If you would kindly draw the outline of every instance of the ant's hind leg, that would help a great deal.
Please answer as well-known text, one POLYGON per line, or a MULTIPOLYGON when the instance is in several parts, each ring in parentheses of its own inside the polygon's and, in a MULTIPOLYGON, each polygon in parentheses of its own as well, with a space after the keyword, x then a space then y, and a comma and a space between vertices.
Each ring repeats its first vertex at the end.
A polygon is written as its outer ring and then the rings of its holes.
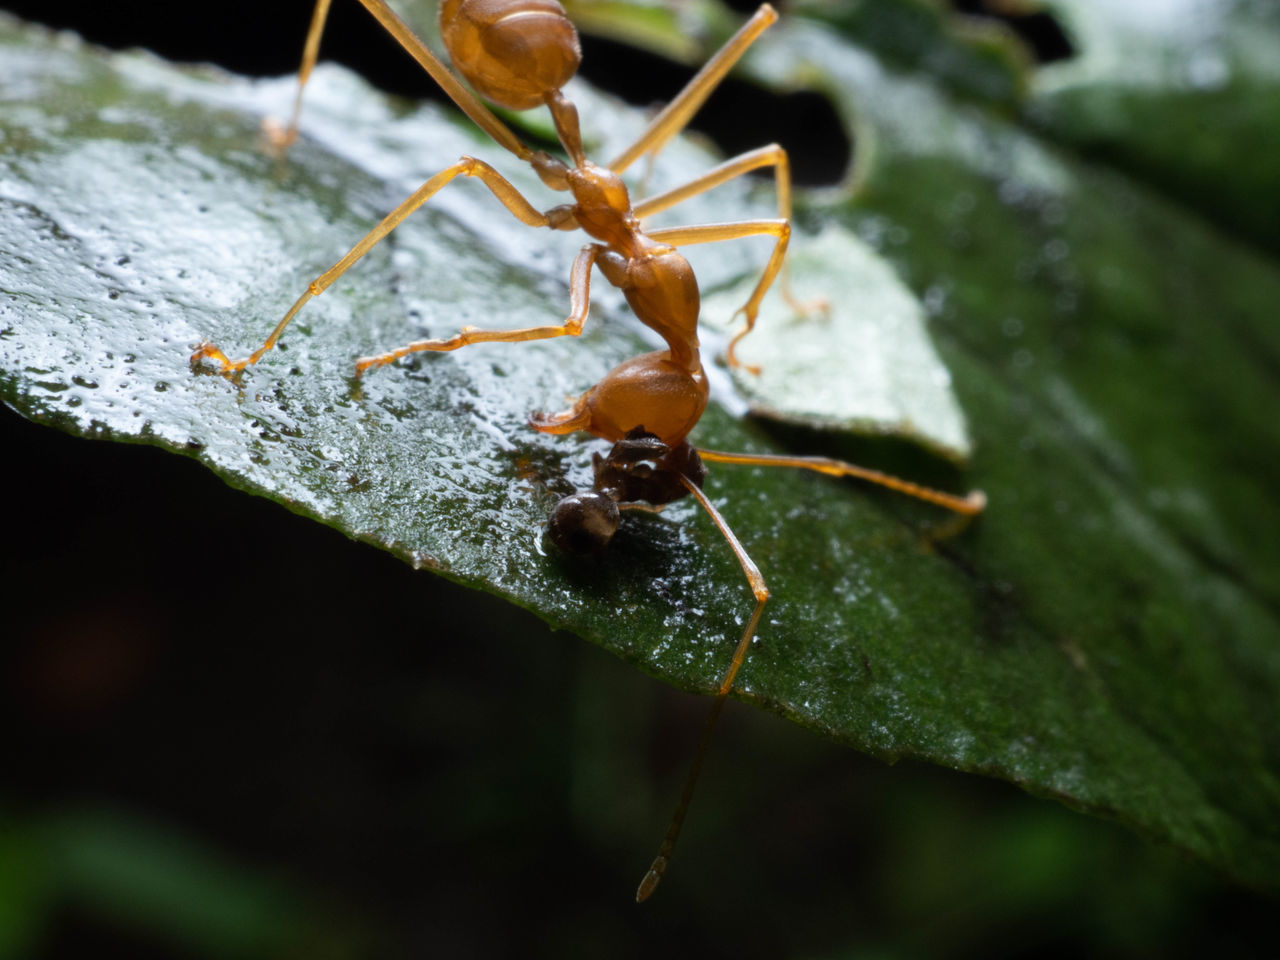
POLYGON ((596 259, 603 247, 592 243, 581 250, 571 269, 570 282, 570 314, 562 325, 523 328, 512 330, 483 330, 466 326, 457 334, 447 339, 421 340, 382 354, 360 358, 356 365, 357 377, 372 368, 385 365, 416 352, 448 352, 474 343, 489 342, 520 342, 566 336, 578 336, 581 332, 588 313, 590 301, 590 274, 596 259))
POLYGON ((265 353, 273 348, 288 325, 310 299, 321 294, 383 238, 447 184, 460 175, 479 178, 515 217, 531 227, 554 226, 553 219, 538 211, 504 178, 488 164, 471 157, 463 157, 456 163, 432 177, 390 213, 337 263, 313 281, 286 313, 261 346, 247 357, 232 361, 214 344, 207 342, 201 344, 190 358, 192 365, 206 358, 216 362, 224 373, 237 371, 256 363, 265 353))

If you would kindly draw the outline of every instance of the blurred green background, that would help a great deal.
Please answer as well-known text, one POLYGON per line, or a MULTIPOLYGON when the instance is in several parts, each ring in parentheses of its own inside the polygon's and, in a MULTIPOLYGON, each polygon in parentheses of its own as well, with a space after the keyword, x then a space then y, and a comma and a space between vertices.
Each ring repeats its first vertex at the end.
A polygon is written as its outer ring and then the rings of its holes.
MULTIPOLYGON (((1119 828, 1026 796, 1013 787, 905 762, 889 768, 737 703, 728 705, 681 850, 655 900, 637 909, 630 896, 661 835, 706 703, 665 688, 570 635, 550 634, 535 618, 420 572, 266 502, 233 492, 198 465, 149 449, 84 442, 26 423, 5 409, 0 415, 12 540, 2 570, 12 641, 4 647, 4 699, 11 739, 0 790, 0 957, 80 957, 93 950, 141 957, 584 956, 894 957, 1274 955, 1274 906, 1119 828)), ((113 45, 145 45, 179 60, 213 60, 246 73, 291 71, 310 3, 220 4, 214 14, 142 2, 92 6, 44 0, 5 7, 113 45)), ((735 82, 706 128, 732 151, 776 136, 794 152, 801 179, 819 185, 841 177, 847 145, 820 143, 822 124, 787 101, 758 100, 735 82), (733 140, 745 102, 768 134, 733 140)), ((384 52, 363 12, 341 1, 328 50, 397 92, 428 94, 427 84, 384 52)), ((590 40, 584 72, 601 83, 644 75, 640 101, 669 96, 692 72, 590 40)), ((1041 55, 1063 56, 1051 23, 1035 18, 1041 55)))
POLYGON ((3 413, 4 449, 27 469, 4 472, 6 503, 37 521, 41 535, 6 553, 4 583, 17 608, 4 665, 7 728, 13 734, 0 791, 0 957, 67 957, 108 949, 134 957, 589 956, 887 957, 1272 955, 1275 904, 1228 886, 1169 850, 1006 785, 904 761, 890 768, 736 702, 726 709, 681 850, 655 899, 637 908, 630 896, 664 829, 706 701, 675 692, 568 634, 549 634, 535 618, 430 576, 265 501, 234 492, 197 464, 151 449, 76 440, 3 413), (72 575, 80 586, 59 601, 37 599, 72 575))

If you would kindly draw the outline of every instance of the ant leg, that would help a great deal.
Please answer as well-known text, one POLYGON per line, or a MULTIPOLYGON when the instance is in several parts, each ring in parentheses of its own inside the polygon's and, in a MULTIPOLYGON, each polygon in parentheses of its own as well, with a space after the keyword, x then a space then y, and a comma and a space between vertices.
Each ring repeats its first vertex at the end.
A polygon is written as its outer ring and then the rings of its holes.
POLYGON ((774 166, 778 203, 778 218, 790 220, 791 211, 791 185, 787 152, 777 144, 771 144, 744 153, 730 159, 683 185, 635 203, 632 211, 638 218, 643 219, 677 205, 694 196, 707 192, 732 179, 763 167, 774 166))
MULTIPOLYGON (((683 825, 712 732, 758 626, 769 592, 760 572, 727 524, 703 492, 683 475, 679 480, 706 510, 730 545, 746 574, 756 600, 755 608, 719 687, 699 740, 680 800, 658 854, 637 890, 637 901, 643 901, 651 895, 664 874, 683 825)), ((762 466, 787 466, 811 470, 833 476, 848 476, 866 480, 967 516, 977 515, 986 507, 986 496, 980 491, 973 491, 964 499, 845 462, 827 458, 728 453, 697 449, 698 456, 707 461, 762 466)))
POLYGON ((656 505, 640 502, 619 502, 618 507, 621 512, 633 511, 634 512, 646 512, 654 514, 662 514, 669 504, 662 504, 656 505))
POLYGON ((607 166, 617 173, 621 173, 643 154, 657 152, 685 126, 732 67, 761 33, 777 20, 779 14, 766 2, 756 12, 697 73, 684 88, 655 118, 635 142, 607 166))
MULTIPOLYGON (((641 219, 670 208, 692 197, 708 191, 734 178, 764 167, 773 167, 777 196, 777 214, 779 219, 791 220, 791 179, 787 151, 776 143, 747 152, 728 160, 704 174, 683 185, 635 204, 632 212, 641 219)), ((788 305, 798 313, 806 314, 816 310, 826 311, 830 305, 822 297, 811 301, 799 301, 792 292, 787 266, 785 260, 780 279, 780 291, 788 305)))
POLYGON ((762 575, 724 519, 699 487, 683 475, 678 475, 679 480, 704 508, 728 543, 746 575, 756 601, 754 609, 721 682, 703 728, 679 802, 658 853, 638 887, 636 900, 641 903, 652 894, 665 872, 682 828, 713 730, 733 685, 734 680, 745 659, 770 594, 762 575))
POLYGON ((210 342, 203 342, 189 359, 194 364, 205 358, 218 362, 223 373, 241 370, 255 363, 274 346, 292 319, 311 298, 324 292, 331 284, 406 218, 425 203, 437 192, 459 175, 479 178, 516 218, 531 226, 537 227, 553 225, 550 218, 533 207, 511 184, 489 165, 472 157, 463 157, 456 163, 432 177, 390 213, 331 268, 313 281, 286 313, 262 345, 247 357, 233 361, 220 349, 210 342))
POLYGON ((385 365, 412 353, 425 351, 444 352, 455 350, 467 345, 484 342, 520 342, 552 338, 566 335, 577 336, 581 333, 589 308, 590 274, 597 257, 604 248, 592 243, 582 249, 572 265, 570 279, 570 314, 562 325, 523 328, 507 331, 478 329, 473 327, 465 327, 457 334, 447 339, 421 340, 382 354, 358 359, 356 365, 356 375, 360 376, 368 369, 385 365))
MULTIPOLYGON (((776 239, 773 251, 760 279, 745 305, 736 312, 744 315, 745 326, 734 335, 728 346, 727 357, 730 367, 744 367, 735 357, 736 344, 754 328, 760 304, 782 266, 790 236, 790 225, 786 219, 763 219, 758 220, 657 229, 647 234, 652 239, 677 245, 715 242, 759 235, 773 235, 776 239)), ((760 367, 744 366, 749 372, 759 374, 760 367)))
POLYGON ((282 129, 270 116, 263 121, 263 131, 270 146, 282 155, 296 140, 304 90, 317 61, 320 42, 332 0, 317 0, 305 41, 303 55, 298 74, 298 84, 288 126, 282 129))
POLYGON ((863 480, 936 505, 962 515, 973 516, 981 513, 986 508, 986 494, 979 490, 971 491, 965 498, 939 491, 874 470, 846 462, 823 457, 730 453, 700 449, 696 452, 705 461, 758 466, 781 466, 805 469, 836 477, 851 477, 863 480))
POLYGON ((460 82, 448 67, 433 54, 407 24, 382 0, 359 0, 363 5, 408 53, 412 56, 464 113, 497 143, 522 160, 531 161, 536 155, 500 119, 460 82))
MULTIPOLYGON (((359 0, 383 27, 419 64, 454 102, 465 113, 498 144, 522 160, 531 161, 536 155, 493 112, 464 87, 444 63, 437 58, 414 32, 383 0, 359 0)), ((267 125, 267 136, 274 147, 284 150, 296 139, 303 92, 317 59, 320 39, 323 32, 331 0, 317 0, 305 43, 302 63, 299 72, 299 84, 290 121, 283 131, 273 123, 267 125)))

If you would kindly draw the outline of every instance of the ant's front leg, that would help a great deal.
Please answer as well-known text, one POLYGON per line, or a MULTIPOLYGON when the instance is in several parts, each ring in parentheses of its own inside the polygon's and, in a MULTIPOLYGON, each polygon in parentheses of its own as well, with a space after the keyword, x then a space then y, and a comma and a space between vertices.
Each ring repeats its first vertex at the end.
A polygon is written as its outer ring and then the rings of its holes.
POLYGON ((202 343, 190 358, 193 365, 207 358, 217 363, 223 373, 235 372, 256 363, 265 353, 273 348, 288 325, 307 302, 324 291, 391 231, 447 184, 460 175, 479 178, 516 218, 532 227, 557 226, 567 218, 563 208, 556 208, 549 214, 544 214, 532 206, 511 183, 485 162, 464 155, 458 162, 435 175, 398 206, 332 267, 312 282, 279 322, 261 346, 248 356, 239 360, 230 360, 220 348, 209 342, 202 343))
POLYGON ((507 330, 484 330, 466 326, 457 334, 450 338, 421 340, 382 354, 360 358, 356 364, 356 375, 362 375, 366 370, 388 364, 416 352, 449 352, 471 344, 486 342, 520 342, 553 338, 561 336, 578 336, 581 332, 588 313, 590 301, 590 275, 596 259, 604 248, 597 244, 590 244, 581 250, 571 269, 570 282, 571 307, 569 315, 563 324, 507 330))
POLYGON ((986 509, 987 497, 981 490, 974 490, 962 497, 940 491, 875 470, 847 462, 824 457, 734 453, 698 448, 697 452, 704 461, 763 467, 786 467, 803 469, 835 477, 847 477, 862 480, 941 507, 962 516, 971 517, 981 514, 986 509))
POLYGON ((667 869, 689 808, 711 735, 756 633, 765 605, 770 598, 770 592, 759 569, 722 516, 696 483, 682 474, 677 478, 708 514, 727 542, 742 568, 754 597, 754 608, 720 683, 697 745, 680 799, 658 853, 639 885, 636 895, 637 902, 643 902, 651 896, 667 869))

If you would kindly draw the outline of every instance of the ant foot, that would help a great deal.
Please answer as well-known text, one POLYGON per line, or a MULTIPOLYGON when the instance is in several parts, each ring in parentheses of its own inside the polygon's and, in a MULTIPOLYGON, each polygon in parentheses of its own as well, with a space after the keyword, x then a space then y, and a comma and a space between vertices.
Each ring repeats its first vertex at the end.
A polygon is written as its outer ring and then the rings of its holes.
POLYGON ((954 513, 941 523, 935 525, 924 534, 925 541, 932 544, 941 543, 954 538, 964 532, 972 523, 974 519, 984 511, 987 504, 986 494, 980 490, 973 490, 956 505, 951 507, 954 513))
POLYGON ((198 367, 205 358, 218 363, 221 372, 227 372, 236 369, 235 364, 229 360, 223 351, 211 342, 206 341, 199 344, 197 348, 190 357, 189 362, 192 367, 198 367))
POLYGON ((746 336, 754 328, 754 316, 748 319, 747 325, 732 338, 727 348, 725 359, 729 367, 734 370, 744 370, 754 376, 759 376, 762 370, 760 365, 746 364, 736 358, 736 349, 738 342, 746 336))
POLYGON ((367 370, 391 364, 401 358, 409 355, 412 351, 407 348, 403 348, 382 354, 357 358, 355 366, 355 377, 360 379, 367 370))
POLYGON ((759 376, 762 371, 761 365, 746 364, 740 361, 730 352, 726 357, 727 362, 730 368, 736 370, 742 370, 754 376, 759 376))
POLYGON ((800 316, 807 317, 818 312, 825 318, 830 316, 831 302, 825 297, 819 296, 806 301, 801 301, 788 294, 785 298, 788 305, 800 316))
POLYGON ((267 116, 262 119, 260 126, 260 131, 265 151, 279 159, 283 159, 292 145, 297 139, 298 131, 296 126, 283 127, 274 117, 267 116))

